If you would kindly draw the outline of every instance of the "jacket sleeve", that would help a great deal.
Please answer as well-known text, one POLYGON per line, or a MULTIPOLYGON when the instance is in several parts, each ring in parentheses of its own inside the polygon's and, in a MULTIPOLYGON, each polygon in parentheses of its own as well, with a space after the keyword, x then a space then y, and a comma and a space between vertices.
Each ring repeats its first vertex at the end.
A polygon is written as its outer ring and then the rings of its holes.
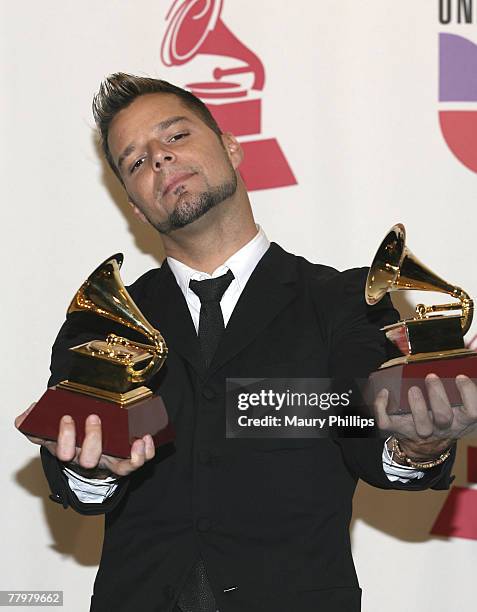
MULTIPOLYGON (((343 380, 362 380, 367 378, 371 372, 377 370, 384 361, 396 355, 380 328, 399 319, 399 314, 393 307, 388 294, 377 304, 371 307, 367 305, 364 296, 367 268, 346 271, 331 280, 328 295, 334 297, 340 307, 332 309, 333 319, 331 324, 330 351, 330 369, 332 378, 343 380)), ((340 447, 345 462, 350 472, 374 486, 390 489, 421 490, 429 488, 438 489, 448 489, 453 479, 451 473, 455 456, 455 447, 451 455, 443 464, 425 471, 424 478, 414 479, 407 483, 393 482, 388 479, 383 469, 382 457, 384 440, 381 436, 374 438, 337 438, 336 442, 340 447)))
POLYGON ((63 470, 64 465, 45 448, 41 447, 40 452, 43 469, 48 482, 51 493, 49 497, 53 501, 62 505, 65 509, 69 507, 81 514, 88 515, 95 515, 108 513, 115 509, 122 499, 127 490, 129 482, 129 477, 123 477, 118 480, 118 487, 112 496, 101 503, 85 503, 81 502, 69 486, 67 478, 63 470))
MULTIPOLYGON (((61 504, 65 509, 69 506, 79 513, 86 515, 94 515, 107 513, 113 510, 120 502, 128 489, 129 477, 122 477, 118 479, 118 486, 114 493, 102 503, 82 503, 69 486, 68 480, 63 470, 64 464, 51 454, 46 448, 42 447, 40 452, 43 469, 51 491, 50 499, 55 502, 61 504)), ((69 348, 93 339, 105 337, 104 323, 97 317, 93 317, 86 313, 72 313, 67 319, 61 328, 53 346, 50 369, 51 375, 47 385, 51 387, 68 377, 71 361, 69 348)), ((65 407, 65 415, 67 412, 67 407, 65 407)))

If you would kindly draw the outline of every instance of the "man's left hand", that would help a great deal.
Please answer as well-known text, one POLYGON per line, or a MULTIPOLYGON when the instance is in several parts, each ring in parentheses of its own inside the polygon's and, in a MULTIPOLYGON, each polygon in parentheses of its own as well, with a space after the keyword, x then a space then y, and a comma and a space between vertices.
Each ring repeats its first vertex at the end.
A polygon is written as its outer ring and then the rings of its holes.
POLYGON ((417 387, 410 387, 408 396, 411 412, 406 414, 388 414, 387 409, 389 393, 385 388, 377 394, 374 406, 378 427, 393 434, 399 441, 400 447, 408 457, 424 461, 434 459, 453 444, 458 439, 477 430, 477 386, 471 379, 464 375, 457 376, 455 380, 462 399, 462 406, 451 406, 443 384, 439 377, 434 374, 428 374, 425 380, 429 401, 427 403, 421 390, 417 387))

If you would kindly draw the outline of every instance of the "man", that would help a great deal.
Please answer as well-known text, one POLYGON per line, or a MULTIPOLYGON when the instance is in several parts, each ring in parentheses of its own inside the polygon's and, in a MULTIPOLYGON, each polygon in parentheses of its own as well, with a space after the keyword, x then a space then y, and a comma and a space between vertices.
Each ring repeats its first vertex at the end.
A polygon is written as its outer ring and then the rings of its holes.
MULTIPOLYGON (((386 414, 386 393, 377 398, 376 407, 381 423, 395 432, 404 458, 394 462, 382 440, 280 439, 252 440, 225 439, 225 378, 365 376, 385 360, 385 342, 379 327, 397 318, 387 299, 370 310, 363 301, 364 270, 352 270, 342 273, 286 253, 255 225, 247 192, 238 172, 243 152, 234 136, 222 133, 204 105, 190 94, 166 82, 120 74, 110 76, 102 85, 93 106, 106 157, 124 187, 135 214, 161 232, 167 259, 160 269, 149 271, 128 289, 149 321, 161 331, 169 347, 168 361, 152 382, 162 395, 177 432, 176 443, 154 450, 150 435, 134 442, 128 461, 101 454, 101 425, 96 415, 88 416, 83 448, 75 448, 75 426, 66 407, 56 443, 38 440, 53 499, 84 514, 106 513, 104 547, 91 604, 91 611, 274 612, 359 611, 360 593, 350 552, 349 526, 352 496, 359 476, 377 487, 403 489, 448 488, 456 438, 477 420, 477 389, 466 377, 458 377, 465 407, 458 419, 453 415, 439 379, 429 376, 430 407, 418 392, 410 398, 414 416, 401 427, 386 414)), ((99 320, 71 315, 62 328, 53 349, 51 386, 68 376, 68 348, 108 331, 99 320)))

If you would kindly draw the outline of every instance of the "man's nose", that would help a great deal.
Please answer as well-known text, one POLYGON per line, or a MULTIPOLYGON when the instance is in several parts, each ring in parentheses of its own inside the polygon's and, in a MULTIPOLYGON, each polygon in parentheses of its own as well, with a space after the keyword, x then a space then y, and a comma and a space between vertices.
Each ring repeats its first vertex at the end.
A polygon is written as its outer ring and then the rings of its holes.
POLYGON ((168 164, 174 161, 175 157, 172 151, 160 144, 152 144, 151 147, 151 153, 150 157, 153 170, 157 171, 163 168, 164 164, 168 164))

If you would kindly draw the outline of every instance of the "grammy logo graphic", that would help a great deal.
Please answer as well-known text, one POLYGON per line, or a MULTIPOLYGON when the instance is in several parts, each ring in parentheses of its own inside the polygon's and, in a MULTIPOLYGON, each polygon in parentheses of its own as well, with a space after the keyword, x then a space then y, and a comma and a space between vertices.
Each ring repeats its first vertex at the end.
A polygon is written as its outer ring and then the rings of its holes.
POLYGON ((239 138, 245 154, 240 170, 248 190, 256 190, 293 185, 297 182, 276 138, 261 138, 262 95, 265 81, 264 66, 256 54, 249 49, 229 30, 220 17, 224 0, 175 0, 166 17, 168 24, 161 46, 161 60, 167 66, 181 66, 199 55, 206 55, 216 58, 214 63, 219 64, 226 58, 232 58, 238 62, 230 67, 215 66, 209 80, 189 83, 184 86, 204 101, 223 131, 229 131, 239 138))

